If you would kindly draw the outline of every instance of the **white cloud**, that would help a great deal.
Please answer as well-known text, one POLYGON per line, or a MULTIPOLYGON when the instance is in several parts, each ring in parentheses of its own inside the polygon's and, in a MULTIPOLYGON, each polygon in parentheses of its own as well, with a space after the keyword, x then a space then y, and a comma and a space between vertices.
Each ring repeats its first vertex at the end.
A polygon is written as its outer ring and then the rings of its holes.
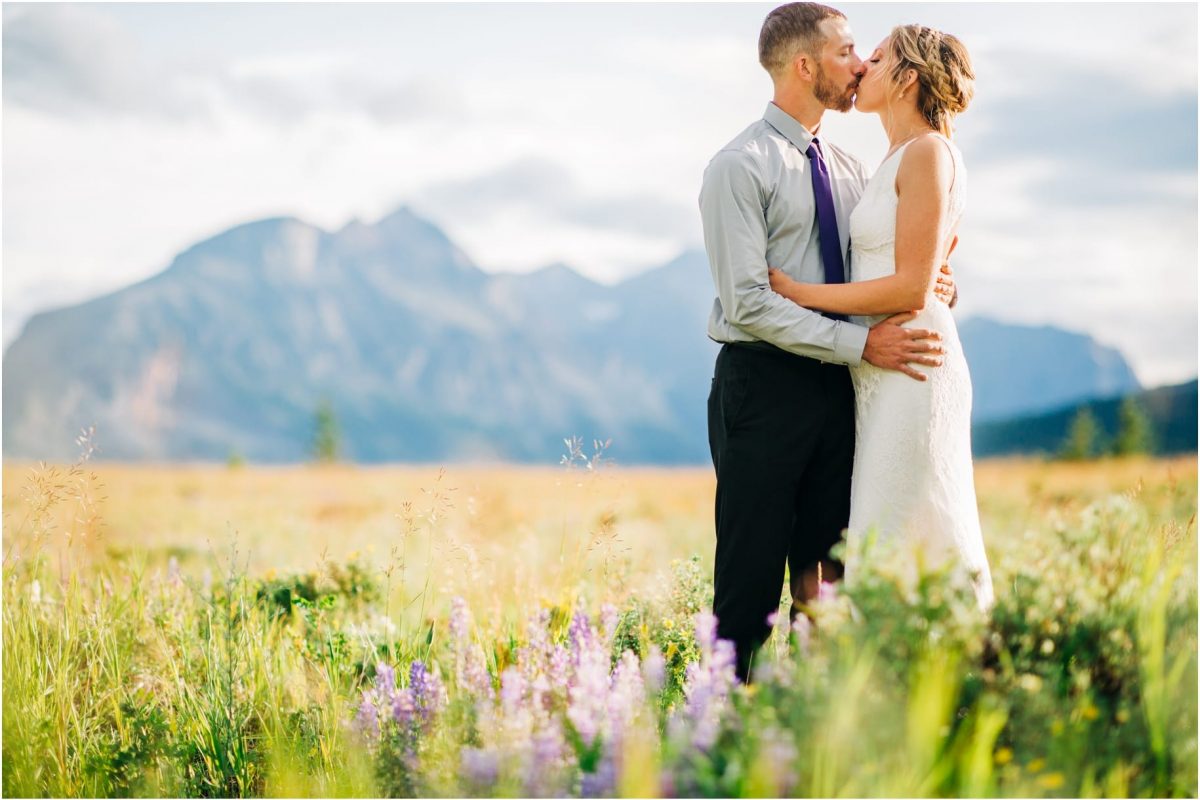
MULTIPOLYGON (((4 6, 5 339, 14 321, 40 305, 71 302, 157 272, 181 249, 226 227, 257 217, 293 214, 332 230, 354 216, 373 220, 405 201, 425 211, 486 268, 531 268, 562 260, 607 281, 669 258, 698 239, 696 200, 701 172, 713 152, 763 112, 771 86, 756 61, 757 26, 772 5, 578 5, 492 6, 268 4, 154 5, 4 6)), ((959 127, 972 182, 960 253, 965 311, 1084 329, 1128 352, 1148 382, 1195 373, 1196 176, 1195 172, 1196 8, 1183 5, 997 4, 855 4, 846 9, 863 50, 897 24, 917 19, 961 35, 976 56, 980 91, 959 127)), ((875 117, 828 114, 822 132, 874 165, 887 147, 875 117)))

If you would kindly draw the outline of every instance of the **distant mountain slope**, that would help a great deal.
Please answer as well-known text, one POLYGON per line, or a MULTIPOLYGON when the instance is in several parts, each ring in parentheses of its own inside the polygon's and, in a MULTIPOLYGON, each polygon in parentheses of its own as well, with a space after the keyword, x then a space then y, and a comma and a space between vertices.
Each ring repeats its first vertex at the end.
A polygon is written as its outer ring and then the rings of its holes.
MULTIPOLYGON (((1095 416, 1105 438, 1111 440, 1118 429, 1118 413, 1123 397, 1091 401, 1040 415, 977 425, 973 431, 973 450, 978 457, 1017 454, 1054 454, 1060 450, 1072 422, 1083 407, 1089 408, 1095 416)), ((1163 387, 1134 394, 1150 418, 1155 434, 1156 452, 1162 454, 1197 452, 1197 380, 1178 385, 1163 387)))
POLYGON ((974 393, 973 419, 978 422, 1009 418, 1097 397, 1115 396, 1136 391, 1142 388, 1123 356, 1116 350, 1099 344, 1087 335, 1047 326, 1030 327, 1004 323, 981 317, 972 317, 959 324, 959 332, 972 374, 974 393))
MULTIPOLYGON (((35 314, 3 356, 4 455, 59 460, 73 458, 78 429, 95 423, 102 459, 223 460, 234 452, 252 461, 298 461, 308 457, 316 409, 328 397, 342 431, 345 456, 362 461, 504 460, 555 463, 563 451, 563 437, 612 438, 611 456, 624 463, 696 464, 707 462, 706 403, 717 346, 704 334, 714 295, 706 256, 695 250, 613 286, 599 285, 560 263, 527 275, 484 274, 439 228, 402 207, 372 225, 356 221, 332 233, 290 217, 242 224, 184 250, 164 271, 147 280, 79 305, 35 314)), ((1069 397, 1092 397, 1129 384, 1133 376, 1119 355, 1078 334, 968 319, 962 334, 976 383, 976 409, 1047 409, 1069 397)))

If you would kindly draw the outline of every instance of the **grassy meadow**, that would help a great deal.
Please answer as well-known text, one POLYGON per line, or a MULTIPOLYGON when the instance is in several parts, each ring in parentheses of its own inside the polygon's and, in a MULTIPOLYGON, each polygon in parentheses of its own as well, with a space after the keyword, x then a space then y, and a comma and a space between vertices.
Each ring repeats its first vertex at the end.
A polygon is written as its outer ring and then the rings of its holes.
POLYGON ((789 627, 786 599, 752 687, 734 686, 728 648, 711 637, 712 471, 615 468, 580 455, 560 467, 157 466, 4 464, 3 472, 3 792, 5 796, 1197 796, 1196 458, 1082 462, 992 461, 978 463, 975 476, 998 602, 989 619, 976 616, 962 588, 936 572, 909 584, 881 570, 852 589, 831 587, 789 627))

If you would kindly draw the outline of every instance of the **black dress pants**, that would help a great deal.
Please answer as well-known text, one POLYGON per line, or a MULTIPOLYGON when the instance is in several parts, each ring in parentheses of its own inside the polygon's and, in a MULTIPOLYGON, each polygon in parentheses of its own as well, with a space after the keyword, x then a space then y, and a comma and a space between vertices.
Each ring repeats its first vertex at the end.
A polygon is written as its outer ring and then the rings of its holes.
POLYGON ((715 511, 716 539, 713 612, 718 620, 718 637, 732 640, 736 647, 738 677, 748 681, 752 655, 771 632, 766 619, 779 608, 786 564, 795 576, 826 558, 848 524, 854 447, 854 392, 848 368, 785 352, 766 343, 725 344, 718 353, 708 406, 709 441, 717 479, 715 511))

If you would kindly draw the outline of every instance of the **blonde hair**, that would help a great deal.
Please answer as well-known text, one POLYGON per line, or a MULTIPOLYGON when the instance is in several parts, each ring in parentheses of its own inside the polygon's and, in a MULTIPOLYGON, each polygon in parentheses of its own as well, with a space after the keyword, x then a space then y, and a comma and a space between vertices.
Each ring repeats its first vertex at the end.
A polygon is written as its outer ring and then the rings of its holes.
POLYGON ((889 43, 889 58, 890 76, 893 86, 901 85, 905 71, 912 69, 916 71, 918 90, 917 107, 932 127, 946 137, 952 136, 951 120, 967 108, 973 96, 975 76, 969 55, 960 39, 925 26, 913 25, 896 26, 891 33, 889 43))

